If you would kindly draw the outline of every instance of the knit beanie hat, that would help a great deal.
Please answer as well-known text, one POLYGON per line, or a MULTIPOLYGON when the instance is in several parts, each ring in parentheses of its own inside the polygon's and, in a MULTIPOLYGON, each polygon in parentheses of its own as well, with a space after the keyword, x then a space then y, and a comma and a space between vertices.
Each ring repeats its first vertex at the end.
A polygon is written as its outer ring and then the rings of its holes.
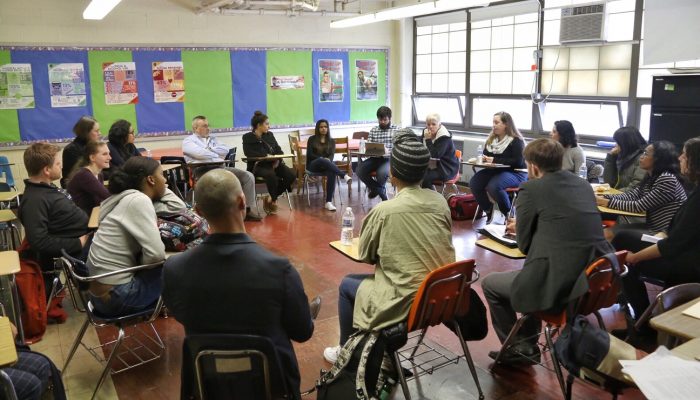
POLYGON ((410 128, 405 128, 395 132, 393 136, 393 147, 391 153, 390 167, 392 176, 408 183, 414 183, 422 181, 429 164, 430 157, 430 153, 427 148, 419 139, 410 128))

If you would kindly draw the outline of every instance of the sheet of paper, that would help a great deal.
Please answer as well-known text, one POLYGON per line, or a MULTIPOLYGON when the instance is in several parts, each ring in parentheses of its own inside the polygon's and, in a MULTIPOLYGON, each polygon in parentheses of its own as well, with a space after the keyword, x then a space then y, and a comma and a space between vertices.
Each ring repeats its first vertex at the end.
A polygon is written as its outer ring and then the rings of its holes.
POLYGON ((700 392, 700 362, 684 360, 674 355, 662 345, 655 352, 640 360, 620 360, 624 372, 632 378, 646 397, 651 400, 671 399, 678 400, 686 400, 697 399, 700 392))
POLYGON ((700 303, 697 303, 692 306, 682 311, 682 314, 695 318, 700 319, 700 303))
POLYGON ((485 230, 495 237, 499 238, 499 239, 509 243, 516 244, 514 236, 510 235, 506 236, 505 232, 506 226, 497 224, 484 225, 483 229, 485 230))
POLYGON ((655 236, 644 234, 642 234, 641 241, 651 243, 656 243, 663 238, 655 236))

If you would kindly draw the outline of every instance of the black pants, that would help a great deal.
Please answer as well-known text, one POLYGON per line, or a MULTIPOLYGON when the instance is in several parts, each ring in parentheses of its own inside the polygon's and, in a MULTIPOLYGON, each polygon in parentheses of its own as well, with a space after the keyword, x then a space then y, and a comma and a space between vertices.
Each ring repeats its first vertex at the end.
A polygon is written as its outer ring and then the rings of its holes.
POLYGON ((260 163, 256 165, 253 172, 256 177, 260 177, 264 179, 271 197, 273 201, 276 201, 280 194, 284 193, 287 190, 291 190, 291 187, 296 179, 296 174, 294 170, 288 167, 281 161, 277 167, 277 168, 272 169, 272 164, 268 163, 260 163))

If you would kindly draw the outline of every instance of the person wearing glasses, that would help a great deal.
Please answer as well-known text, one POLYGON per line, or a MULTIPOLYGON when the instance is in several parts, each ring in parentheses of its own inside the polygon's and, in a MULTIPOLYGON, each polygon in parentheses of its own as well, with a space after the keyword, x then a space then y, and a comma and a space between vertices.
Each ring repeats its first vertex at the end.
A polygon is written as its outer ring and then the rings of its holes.
POLYGON ((134 144, 135 136, 135 131, 133 126, 130 122, 123 119, 119 119, 113 123, 109 130, 108 137, 108 146, 111 158, 110 167, 121 167, 131 156, 142 156, 134 144))

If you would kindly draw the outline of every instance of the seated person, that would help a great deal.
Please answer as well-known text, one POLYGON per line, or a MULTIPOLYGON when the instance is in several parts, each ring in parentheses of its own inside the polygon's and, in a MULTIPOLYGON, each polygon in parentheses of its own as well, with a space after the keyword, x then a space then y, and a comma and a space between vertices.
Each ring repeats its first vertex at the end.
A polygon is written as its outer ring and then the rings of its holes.
MULTIPOLYGON (((61 257, 61 250, 65 249, 71 256, 80 257, 88 240, 88 215, 73 202, 65 190, 57 188, 52 182, 61 178, 62 163, 61 157, 57 156, 60 149, 57 145, 45 143, 34 143, 27 148, 24 153, 24 164, 29 178, 24 180, 25 188, 19 209, 18 216, 25 230, 26 239, 30 245, 33 258, 37 259, 43 271, 50 271, 54 270, 53 257, 61 257)), ((50 293, 51 289, 52 279, 45 275, 46 293, 50 293)), ((55 317, 66 319, 65 312, 61 312, 62 316, 55 317)))
POLYGON ((332 202, 336 183, 336 176, 343 178, 349 186, 352 181, 352 177, 339 169, 333 161, 335 153, 335 141, 330 135, 328 121, 322 118, 316 122, 315 134, 308 139, 306 155, 306 169, 311 172, 318 173, 325 173, 326 177, 326 200, 325 209, 331 211, 336 211, 336 208, 332 202))
MULTIPOLYGON (((198 247, 170 257, 163 268, 163 297, 165 304, 174 317, 185 326, 185 334, 212 333, 247 333, 268 336, 277 350, 288 386, 299 397, 300 376, 295 353, 291 341, 304 342, 311 337, 314 327, 302 281, 299 274, 287 259, 273 254, 259 245, 247 234, 243 223, 246 200, 237 178, 231 173, 220 168, 206 173, 200 180, 194 195, 195 211, 209 221, 210 233, 198 247)), ((191 394, 186 382, 182 386, 184 398, 191 394)))
POLYGON ((525 168, 525 162, 523 158, 524 139, 516 127, 510 114, 503 112, 497 112, 493 118, 493 128, 485 143, 483 161, 485 163, 507 164, 510 168, 484 168, 477 171, 471 179, 469 186, 481 210, 485 211, 488 217, 487 223, 491 223, 494 217, 493 208, 489 196, 495 200, 501 213, 505 215, 509 214, 511 207, 510 199, 505 189, 510 188, 516 188, 523 182, 527 180, 527 173, 515 170, 525 168))
POLYGON ((445 181, 454 178, 459 170, 459 161, 456 156, 454 144, 450 132, 441 124, 439 114, 435 113, 431 113, 426 118, 426 129, 424 129, 422 139, 430 152, 431 158, 438 159, 436 168, 428 169, 422 183, 422 188, 432 188, 435 180, 445 181))
MULTIPOLYGON (((184 156, 187 163, 200 162, 210 162, 223 161, 228 154, 230 149, 224 145, 219 143, 216 137, 210 135, 209 123, 205 116, 200 115, 193 118, 192 124, 193 134, 184 139, 182 146, 184 156)), ((227 167, 231 172, 235 174, 240 181, 247 199, 246 221, 260 221, 262 218, 252 211, 251 207, 255 205, 255 180, 252 173, 231 167, 227 167)), ((195 176, 202 176, 207 170, 218 168, 218 166, 202 166, 195 169, 195 176)))
POLYGON ((658 235, 664 237, 655 244, 641 241, 639 232, 631 231, 621 231, 615 237, 612 243, 616 249, 632 251, 626 256, 630 271, 623 279, 624 291, 632 307, 635 317, 639 318, 649 305, 649 299, 645 284, 640 278, 644 276, 662 280, 668 287, 683 283, 700 282, 700 212, 700 136, 686 141, 679 159, 681 172, 696 186, 686 201, 678 210, 671 221, 667 235, 658 235))
MULTIPOLYGON (((290 190, 296 179, 296 174, 293 169, 286 166, 283 160, 274 160, 260 161, 248 160, 247 170, 256 176, 264 179, 268 189, 270 196, 265 198, 264 209, 269 214, 273 214, 277 212, 277 198, 282 194, 290 190)), ((244 134, 242 140, 244 153, 246 157, 265 157, 269 155, 278 155, 283 153, 273 134, 269 129, 269 117, 260 111, 256 111, 251 119, 251 123, 252 131, 244 134)))
POLYGON ((77 165, 83 157, 87 143, 91 141, 99 141, 101 133, 99 124, 92 116, 84 116, 73 126, 73 132, 77 137, 63 149, 62 158, 62 172, 61 187, 65 188, 67 183, 66 180, 77 167, 77 165))
POLYGON ((618 218, 618 224, 605 230, 606 239, 612 240, 616 233, 622 230, 632 229, 639 232, 639 238, 643 232, 653 235, 659 232, 666 232, 674 215, 687 198, 679 174, 678 155, 675 145, 667 141, 658 141, 647 146, 639 160, 639 165, 642 170, 646 171, 646 175, 640 184, 621 194, 605 195, 596 199, 599 205, 619 210, 638 213, 646 212, 646 222, 638 223, 622 223, 618 218))
MULTIPOLYGON (((158 263, 165 259, 165 250, 158 227, 154 202, 159 201, 172 211, 176 211, 185 208, 185 204, 175 195, 167 190, 165 177, 158 161, 145 157, 131 157, 121 169, 115 170, 110 180, 109 190, 112 195, 102 203, 99 216, 99 227, 94 236, 87 260, 87 266, 92 276, 144 264, 158 263)), ((161 268, 157 267, 133 273, 119 274, 91 282, 89 290, 92 303, 98 312, 106 316, 117 316, 139 311, 155 303, 161 294, 161 268)))
POLYGON ((565 151, 562 163, 562 169, 578 175, 581 165, 586 165, 586 157, 581 147, 577 143, 577 135, 571 122, 566 120, 554 121, 554 125, 550 134, 552 139, 559 142, 565 149, 565 151))
POLYGON ((397 190, 397 194, 392 200, 381 203, 372 209, 362 223, 359 241, 359 257, 363 262, 375 265, 375 274, 365 275, 354 274, 346 276, 340 284, 338 306, 340 333, 339 346, 325 348, 324 359, 334 364, 341 348, 355 330, 376 331, 396 324, 406 319, 417 291, 428 273, 442 266, 455 261, 455 252, 452 243, 450 211, 444 198, 436 191, 420 188, 431 155, 426 147, 410 129, 396 131, 391 157, 391 179, 397 190))
MULTIPOLYGON (((518 248, 527 256, 522 270, 491 273, 483 279, 482 287, 488 304, 494 328, 500 341, 504 342, 516 321, 516 312, 527 313, 538 311, 559 312, 586 292, 588 287, 585 271, 586 266, 597 257, 615 251, 603 237, 601 217, 596 206, 593 191, 589 183, 575 175, 561 169, 564 147, 554 140, 542 138, 529 143, 524 151, 530 180, 521 185, 517 201, 517 220, 510 222, 506 230, 516 233, 518 248)), ((536 344, 542 323, 535 318, 530 318, 520 329, 517 339, 522 342, 500 359, 505 363, 522 363, 530 360, 519 357, 518 352, 539 360, 539 349, 536 344)), ((498 351, 491 351, 488 356, 495 359, 498 355, 498 351)))
POLYGON ((635 127, 622 127, 614 132, 613 138, 616 143, 615 147, 607 154, 604 164, 603 178, 605 183, 608 183, 611 187, 619 190, 625 192, 635 187, 644 179, 646 172, 639 165, 639 160, 647 145, 646 141, 635 127))
POLYGON ((68 180, 67 189, 73 200, 87 215, 91 214, 93 208, 100 205, 100 203, 110 195, 107 189, 104 185, 104 181, 102 171, 110 166, 111 157, 107 144, 103 142, 90 142, 86 145, 84 155, 79 164, 79 167, 68 180))
POLYGON ((132 156, 142 156, 134 144, 135 136, 135 130, 130 122, 122 119, 120 119, 113 123, 108 134, 108 145, 111 158, 110 166, 115 168, 120 167, 132 156))
MULTIPOLYGON (((369 198, 374 198, 378 196, 383 200, 387 200, 386 190, 385 186, 389 176, 389 158, 385 157, 367 157, 359 164, 356 171, 359 178, 367 187, 369 198), (376 177, 371 176, 372 173, 376 173, 376 177)), ((389 107, 381 106, 377 111, 378 126, 372 128, 369 133, 368 142, 379 143, 383 143, 387 151, 390 152, 392 148, 392 139, 395 133, 398 128, 391 124, 392 111, 389 107)))

